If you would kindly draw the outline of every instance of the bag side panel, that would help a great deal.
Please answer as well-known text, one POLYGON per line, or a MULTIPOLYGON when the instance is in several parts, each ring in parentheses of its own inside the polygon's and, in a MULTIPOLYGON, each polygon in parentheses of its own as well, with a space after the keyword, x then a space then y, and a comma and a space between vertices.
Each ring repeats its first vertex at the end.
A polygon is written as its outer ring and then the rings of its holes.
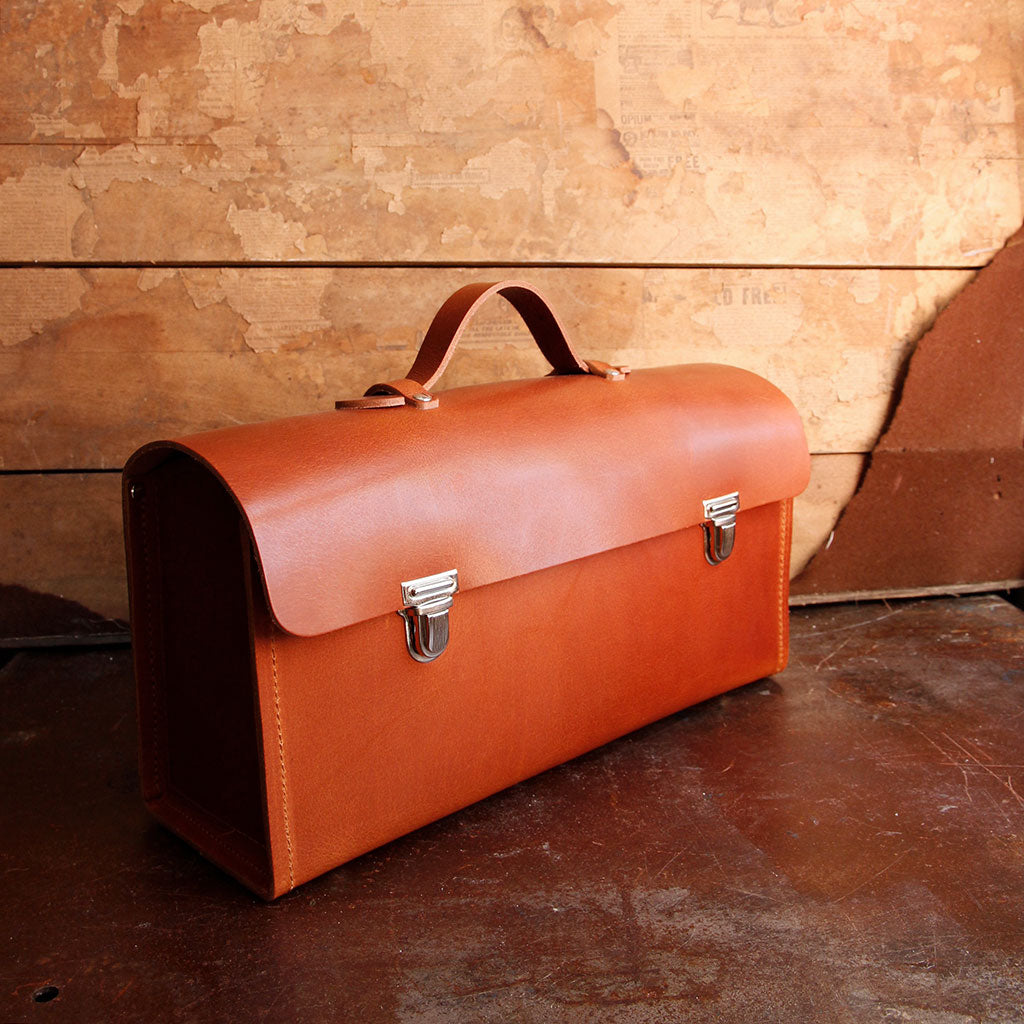
POLYGON ((133 641, 140 716, 140 757, 144 799, 155 816, 250 887, 264 893, 270 888, 261 746, 258 738, 245 567, 250 547, 235 506, 218 481, 191 459, 177 456, 127 481, 127 525, 133 641))
POLYGON ((288 885, 293 886, 407 832, 673 712, 781 669, 786 659, 790 502, 783 500, 740 513, 734 554, 717 567, 705 563, 701 529, 695 527, 456 595, 448 650, 430 665, 413 662, 406 650, 402 621, 392 614, 316 638, 295 638, 276 629, 264 612, 256 622, 260 679, 273 668, 280 743, 280 804, 288 835, 288 885))

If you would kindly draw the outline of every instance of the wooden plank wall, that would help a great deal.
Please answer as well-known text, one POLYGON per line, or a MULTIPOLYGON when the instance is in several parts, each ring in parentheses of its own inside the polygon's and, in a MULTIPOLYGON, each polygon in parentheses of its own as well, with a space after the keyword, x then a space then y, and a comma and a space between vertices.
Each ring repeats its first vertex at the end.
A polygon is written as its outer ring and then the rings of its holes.
MULTIPOLYGON (((1021 222, 1021 90, 1024 5, 992 0, 618 0, 553 0, 545 4, 479 0, 3 0, 0 16, 0 394, 0 579, 66 595, 106 614, 125 615, 117 471, 134 446, 157 436, 318 409, 404 371, 437 304, 463 281, 525 276, 550 293, 585 354, 638 367, 694 360, 728 361, 762 372, 796 399, 815 455, 813 482, 797 508, 796 568, 826 539, 889 410, 901 368, 921 331, 1021 222)), ((477 325, 446 379, 449 385, 541 372, 542 362, 510 313, 496 302, 477 325)))

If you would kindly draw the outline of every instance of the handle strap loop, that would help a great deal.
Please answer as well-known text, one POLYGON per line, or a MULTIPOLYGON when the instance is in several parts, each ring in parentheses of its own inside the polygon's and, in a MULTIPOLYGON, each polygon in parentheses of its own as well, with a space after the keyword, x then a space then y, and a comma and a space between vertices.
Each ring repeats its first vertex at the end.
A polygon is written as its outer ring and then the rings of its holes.
POLYGON ((425 336, 412 367, 406 377, 400 380, 372 385, 362 398, 335 402, 336 409, 361 408, 380 408, 408 405, 421 409, 435 409, 439 402, 432 392, 452 357, 459 340, 478 308, 494 294, 500 294, 509 301, 520 315, 552 368, 553 375, 590 374, 613 380, 622 380, 629 371, 624 367, 613 367, 597 361, 582 361, 575 351, 562 324, 541 294, 527 282, 510 280, 498 282, 469 284, 453 293, 438 310, 425 336))

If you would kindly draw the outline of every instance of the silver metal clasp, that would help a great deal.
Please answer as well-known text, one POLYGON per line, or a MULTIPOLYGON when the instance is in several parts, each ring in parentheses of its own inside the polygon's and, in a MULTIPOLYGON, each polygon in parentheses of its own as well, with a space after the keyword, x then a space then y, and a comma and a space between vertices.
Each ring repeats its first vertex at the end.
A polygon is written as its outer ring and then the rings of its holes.
POLYGON ((710 521, 702 524, 704 536, 704 551, 707 562, 712 566, 717 565, 728 558, 733 549, 735 537, 736 516, 740 508, 739 493, 734 492, 714 498, 702 500, 705 518, 710 521))
POLYGON ((428 663, 434 660, 444 652, 449 640, 449 611, 453 604, 453 595, 459 590, 457 569, 401 583, 402 601, 406 607, 398 612, 404 622, 407 647, 410 655, 418 662, 428 663))

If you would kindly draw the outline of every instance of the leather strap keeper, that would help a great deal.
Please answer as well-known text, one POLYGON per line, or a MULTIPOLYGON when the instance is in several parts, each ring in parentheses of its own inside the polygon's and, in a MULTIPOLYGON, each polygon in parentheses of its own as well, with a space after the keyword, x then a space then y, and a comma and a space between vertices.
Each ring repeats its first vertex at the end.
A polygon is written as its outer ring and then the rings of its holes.
POLYGON ((155 442, 136 451, 124 471, 124 500, 144 798, 157 817, 260 895, 269 899, 411 830, 672 712, 781 669, 786 661, 791 500, 808 482, 809 458, 800 419, 789 400, 767 381, 738 368, 706 364, 636 370, 580 359, 544 297, 524 281, 463 287, 441 306, 407 375, 321 413, 155 442), (435 391, 470 316, 496 293, 514 304, 554 369, 546 378, 435 391))

